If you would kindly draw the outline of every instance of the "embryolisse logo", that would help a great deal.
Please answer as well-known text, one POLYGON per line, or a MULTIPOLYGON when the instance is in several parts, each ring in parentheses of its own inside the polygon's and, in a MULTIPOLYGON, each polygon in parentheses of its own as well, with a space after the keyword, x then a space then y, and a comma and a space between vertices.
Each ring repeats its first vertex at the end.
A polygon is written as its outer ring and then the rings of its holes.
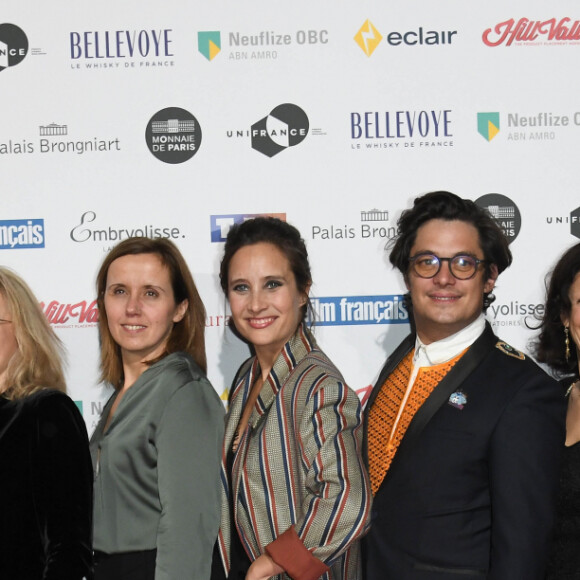
POLYGON ((19 64, 27 56, 29 45, 27 37, 23 30, 14 24, 4 23, 0 25, 0 71, 12 66, 19 64))
POLYGON ((79 223, 72 228, 70 232, 70 237, 72 241, 79 243, 91 242, 102 243, 117 242, 127 238, 136 236, 141 237, 174 239, 185 237, 177 227, 164 227, 148 224, 142 224, 138 226, 122 227, 116 227, 97 225, 97 214, 93 211, 86 211, 81 215, 79 223))
POLYGON ((200 125, 195 117, 187 110, 176 107, 170 107, 157 112, 149 121, 146 128, 145 137, 148 148, 154 156, 165 163, 176 164, 182 163, 190 159, 198 152, 202 138, 202 133, 200 125))

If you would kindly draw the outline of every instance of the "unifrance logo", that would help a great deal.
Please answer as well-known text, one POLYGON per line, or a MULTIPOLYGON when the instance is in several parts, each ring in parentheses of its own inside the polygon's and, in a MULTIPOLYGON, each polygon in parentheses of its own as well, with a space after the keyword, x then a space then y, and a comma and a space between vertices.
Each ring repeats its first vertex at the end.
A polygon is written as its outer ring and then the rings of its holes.
POLYGON ((311 302, 314 313, 314 326, 364 325, 381 324, 405 324, 409 322, 409 315, 404 303, 404 295, 383 295, 381 296, 356 296, 322 297, 312 298, 311 302))
POLYGON ((430 30, 422 26, 415 29, 403 31, 393 31, 385 32, 383 36, 368 18, 353 38, 365 54, 370 57, 381 42, 383 41, 390 46, 394 47, 401 46, 424 46, 428 47, 438 45, 451 45, 454 39, 457 34, 457 30, 430 30))
POLYGON ((44 219, 21 219, 19 220, 0 220, 0 249, 36 249, 45 247, 44 219))
POLYGON ((202 136, 201 128, 196 118, 189 112, 184 109, 176 107, 170 107, 157 112, 149 121, 146 128, 145 137, 148 148, 155 157, 166 163, 175 164, 182 163, 192 158, 198 151, 201 144, 202 136))
POLYGON ((580 238, 580 207, 578 207, 571 211, 569 215, 558 215, 546 216, 546 222, 551 225, 562 225, 569 224, 570 228, 570 234, 576 238, 580 238))
POLYGON ((211 61, 221 52, 221 36, 220 31, 200 31, 198 34, 198 50, 207 60, 211 61))
POLYGON ((497 225, 501 228, 510 245, 515 240, 519 233, 521 228, 521 215, 518 207, 511 199, 506 196, 496 193, 492 193, 483 196, 475 200, 476 204, 487 211, 491 216, 497 225))
POLYGON ((478 133, 484 137, 489 142, 500 132, 500 117, 499 112, 481 112, 477 114, 477 121, 478 133))
POLYGON ((307 137, 309 126, 309 120, 305 112, 297 105, 286 103, 274 108, 268 115, 252 125, 251 130, 251 140, 252 148, 271 158, 287 148, 300 144, 307 137))
POLYGON ((19 64, 25 58, 28 53, 29 43, 26 35, 22 29, 13 24, 5 23, 0 24, 0 71, 12 66, 19 64))
POLYGON ((240 224, 250 219, 257 217, 272 217, 277 218, 283 221, 286 221, 286 213, 261 213, 257 214, 239 214, 217 215, 210 215, 211 241, 212 243, 225 242, 229 231, 232 226, 236 224, 240 224))
POLYGON ((371 21, 367 19, 355 36, 354 40, 369 58, 371 56, 383 38, 379 31, 375 28, 371 21))
POLYGON ((572 22, 570 18, 565 17, 560 19, 553 18, 542 21, 529 20, 528 18, 521 18, 517 21, 513 18, 496 24, 495 27, 486 29, 482 35, 483 43, 490 47, 520 45, 536 45, 541 46, 547 44, 580 44, 580 21, 576 20, 572 22))

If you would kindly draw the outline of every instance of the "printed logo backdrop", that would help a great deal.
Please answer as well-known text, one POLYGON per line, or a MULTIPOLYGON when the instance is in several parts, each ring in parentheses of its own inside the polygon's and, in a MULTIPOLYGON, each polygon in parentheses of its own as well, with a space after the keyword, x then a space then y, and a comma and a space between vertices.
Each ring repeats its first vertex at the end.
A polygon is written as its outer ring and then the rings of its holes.
POLYGON ((449 189, 486 207, 509 238, 515 264, 500 277, 488 318, 501 338, 526 351, 535 333, 527 328, 543 313, 544 277, 560 253, 580 239, 579 163, 580 119, 578 64, 580 57, 580 7, 563 0, 548 4, 539 0, 489 1, 478 10, 462 0, 418 1, 407 7, 377 1, 339 5, 329 0, 281 4, 171 0, 147 6, 104 0, 94 12, 70 0, 51 2, 6 0, 0 10, 0 261, 20 273, 31 284, 49 321, 68 348, 68 385, 91 430, 110 391, 98 382, 98 344, 94 278, 108 249, 129 235, 165 236, 176 243, 187 259, 207 309, 206 336, 210 380, 224 398, 238 366, 250 352, 229 330, 230 314, 216 278, 224 241, 230 226, 256 215, 276 215, 297 226, 307 242, 314 279, 312 294, 318 340, 363 399, 388 354, 409 331, 402 279, 390 266, 385 248, 396 231, 397 218, 416 196, 434 189, 449 189))

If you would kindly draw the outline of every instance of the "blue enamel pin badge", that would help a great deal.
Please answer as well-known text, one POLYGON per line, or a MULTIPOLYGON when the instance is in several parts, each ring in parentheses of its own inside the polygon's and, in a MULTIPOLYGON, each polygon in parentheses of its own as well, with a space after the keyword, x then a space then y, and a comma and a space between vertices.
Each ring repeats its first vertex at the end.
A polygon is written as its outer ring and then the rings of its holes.
POLYGON ((451 394, 449 398, 448 403, 452 406, 460 410, 462 410, 467 403, 467 397, 462 391, 458 391, 451 394))

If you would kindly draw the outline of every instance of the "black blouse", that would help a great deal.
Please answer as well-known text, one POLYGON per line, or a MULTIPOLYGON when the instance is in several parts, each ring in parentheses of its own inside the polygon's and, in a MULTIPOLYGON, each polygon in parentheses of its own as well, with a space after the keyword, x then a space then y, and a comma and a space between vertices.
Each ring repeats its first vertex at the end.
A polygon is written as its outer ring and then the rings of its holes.
POLYGON ((0 515, 0 578, 18 580, 77 580, 92 578, 92 485, 93 477, 85 424, 74 402, 64 393, 46 389, 24 398, 12 401, 0 397, 0 494, 3 506, 0 515))

